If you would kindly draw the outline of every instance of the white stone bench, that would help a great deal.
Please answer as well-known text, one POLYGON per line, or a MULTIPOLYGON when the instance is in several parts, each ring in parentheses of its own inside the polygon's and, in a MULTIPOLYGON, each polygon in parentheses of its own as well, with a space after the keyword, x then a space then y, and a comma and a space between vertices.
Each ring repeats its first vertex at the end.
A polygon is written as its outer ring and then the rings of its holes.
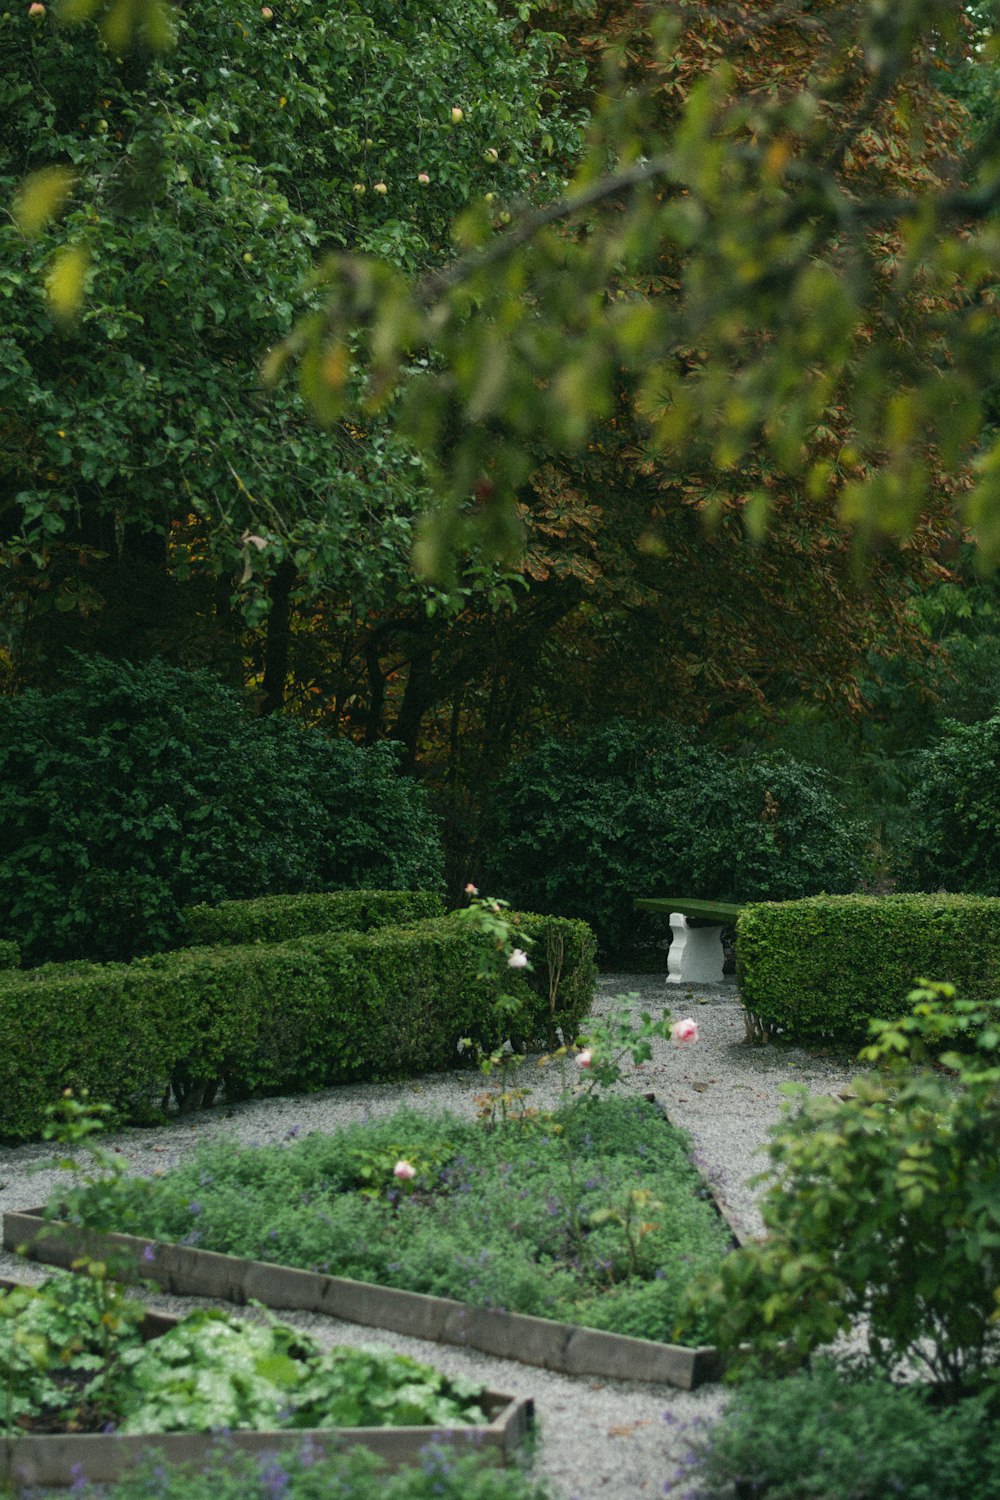
POLYGON ((723 982, 724 955, 721 937, 724 926, 734 924, 743 906, 739 904, 694 899, 666 898, 634 898, 634 908, 668 915, 671 931, 671 940, 667 962, 667 983, 719 984, 723 982), (690 926, 691 918, 706 925, 690 926))

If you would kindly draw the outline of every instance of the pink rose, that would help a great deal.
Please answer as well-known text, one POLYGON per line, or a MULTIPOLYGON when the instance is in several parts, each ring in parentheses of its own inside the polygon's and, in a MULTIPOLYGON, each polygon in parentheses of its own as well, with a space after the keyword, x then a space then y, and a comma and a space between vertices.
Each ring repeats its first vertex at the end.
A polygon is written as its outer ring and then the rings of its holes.
POLYGON ((397 1179, 405 1181, 413 1179, 416 1175, 416 1170, 406 1159, 401 1159, 394 1165, 393 1174, 397 1179))
POLYGON ((692 1043, 698 1041, 698 1025, 693 1019, 687 1018, 674 1024, 671 1031, 673 1040, 682 1044, 692 1043))
POLYGON ((469 882, 464 888, 465 894, 471 897, 479 894, 478 889, 473 883, 469 882))
POLYGON ((582 1069, 589 1069, 592 1064, 592 1053, 590 1048, 584 1048, 577 1056, 577 1065, 582 1069))

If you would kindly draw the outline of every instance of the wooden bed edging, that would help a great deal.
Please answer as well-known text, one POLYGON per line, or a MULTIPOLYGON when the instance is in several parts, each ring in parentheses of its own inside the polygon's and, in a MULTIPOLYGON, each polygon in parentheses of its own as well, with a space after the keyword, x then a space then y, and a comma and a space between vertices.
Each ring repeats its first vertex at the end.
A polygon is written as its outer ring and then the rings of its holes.
POLYGON ((138 1275, 174 1295, 199 1296, 243 1305, 254 1299, 273 1309, 316 1312, 366 1326, 467 1348, 563 1373, 667 1384, 687 1390, 720 1377, 721 1364, 715 1347, 686 1348, 521 1314, 475 1307, 453 1299, 421 1294, 123 1234, 100 1234, 45 1220, 42 1209, 4 1214, 2 1239, 7 1250, 66 1268, 82 1255, 105 1260, 116 1250, 126 1252, 136 1263, 138 1275))
MULTIPOLYGON (((12 1479, 21 1486, 71 1486, 79 1477, 95 1483, 112 1482, 156 1453, 169 1465, 203 1465, 212 1454, 294 1452, 308 1444, 314 1452, 327 1454, 357 1446, 365 1447, 390 1471, 418 1462, 428 1444, 466 1447, 502 1465, 511 1459, 531 1429, 535 1412, 532 1400, 486 1391, 483 1404, 490 1420, 487 1425, 340 1428, 233 1431, 222 1438, 213 1433, 123 1434, 28 1434, 14 1438, 9 1444, 0 1439, 0 1483, 12 1479)), ((181 1320, 172 1315, 148 1311, 141 1329, 144 1337, 155 1338, 181 1320)), ((0 1277, 0 1288, 9 1289, 19 1284, 0 1277)))

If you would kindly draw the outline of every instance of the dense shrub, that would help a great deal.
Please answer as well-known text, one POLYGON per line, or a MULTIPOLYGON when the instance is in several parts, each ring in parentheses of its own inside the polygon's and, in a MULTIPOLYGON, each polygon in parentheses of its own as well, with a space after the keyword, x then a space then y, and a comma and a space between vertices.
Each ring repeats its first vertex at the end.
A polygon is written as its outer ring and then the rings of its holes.
POLYGON ((593 997, 594 939, 583 923, 524 915, 518 925, 534 940, 532 972, 506 971, 501 988, 522 1003, 514 1018, 501 1018, 495 1008, 502 981, 478 978, 483 965, 482 941, 454 916, 362 933, 327 933, 278 944, 188 948, 112 965, 73 963, 0 973, 0 1138, 29 1139, 45 1125, 45 1110, 65 1088, 86 1089, 129 1119, 149 1116, 171 1089, 178 1103, 191 1107, 210 1101, 222 1086, 230 1097, 303 1090, 359 1079, 398 1077, 455 1066, 458 1039, 468 1035, 489 1051, 515 1026, 522 1037, 547 1041, 553 1023, 574 1032, 593 997))
POLYGON ((907 836, 900 882, 907 887, 929 891, 943 889, 1000 896, 1000 715, 972 725, 950 724, 948 737, 915 758, 915 779, 907 811, 907 836))
POLYGON ((698 1495, 704 1500, 828 1500, 884 1500, 895 1495, 910 1500, 993 1500, 1000 1468, 1000 1434, 994 1412, 984 1399, 971 1399, 943 1409, 931 1405, 925 1389, 893 1385, 884 1378, 855 1379, 826 1363, 809 1373, 777 1381, 756 1381, 743 1387, 708 1437, 693 1443, 695 1466, 684 1465, 683 1478, 698 1480, 698 1495))
POLYGON ((531 909, 581 917, 593 927, 603 950, 616 953, 633 941, 647 919, 632 912, 632 897, 669 895, 740 901, 795 898, 822 890, 844 891, 856 888, 861 876, 861 843, 857 830, 848 823, 820 775, 784 757, 730 756, 691 740, 673 726, 633 724, 619 721, 575 740, 549 740, 509 769, 496 788, 483 849, 489 884, 531 909))
POLYGON ((900 1021, 875 1026, 876 1040, 861 1055, 883 1067, 856 1079, 850 1097, 810 1096, 805 1085, 785 1085, 791 1100, 769 1143, 772 1182, 760 1202, 767 1237, 729 1255, 712 1286, 692 1289, 692 1306, 709 1318, 733 1373, 746 1364, 781 1367, 797 1363, 853 1326, 865 1331, 867 1363, 889 1376, 903 1365, 930 1378, 946 1401, 995 1385, 1000 1344, 997 1310, 998 1261, 997 1208, 1000 1201, 1000 1036, 996 1009, 957 999, 951 986, 931 985, 910 994, 911 1012, 900 1021))
POLYGON ((420 788, 398 774, 391 748, 362 749, 284 719, 255 717, 241 698, 204 673, 181 671, 156 662, 140 666, 81 658, 74 681, 47 696, 35 690, 0 704, 0 927, 19 942, 26 963, 71 957, 119 959, 172 946, 182 938, 181 906, 230 898, 353 887, 420 888, 440 885, 442 864, 436 825, 420 788))
POLYGON ((1000 899, 970 896, 893 895, 884 897, 851 895, 754 906, 740 914, 737 929, 737 960, 742 1001, 761 1032, 802 1042, 862 1040, 872 1019, 896 1017, 914 980, 934 972, 955 983, 966 997, 988 1000, 1000 995, 1000 899))
POLYGON ((353 890, 349 891, 266 897, 242 901, 226 901, 217 906, 200 905, 183 911, 189 937, 194 943, 211 945, 261 942, 272 943, 329 931, 365 931, 386 925, 401 925, 424 918, 443 915, 443 898, 432 892, 353 890))
POLYGON ((18 968, 20 961, 20 954, 17 944, 6 940, 0 940, 0 969, 18 968))

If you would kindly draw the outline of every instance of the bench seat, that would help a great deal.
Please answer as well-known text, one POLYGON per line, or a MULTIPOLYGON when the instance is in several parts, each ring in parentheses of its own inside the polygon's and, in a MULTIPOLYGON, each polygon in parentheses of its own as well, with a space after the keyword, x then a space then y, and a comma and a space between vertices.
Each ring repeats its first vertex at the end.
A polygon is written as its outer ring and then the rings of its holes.
POLYGON ((634 908, 668 915, 671 929, 671 940, 667 962, 667 983, 721 984, 723 980, 723 962, 722 929, 735 923, 742 908, 741 904, 689 898, 651 897, 633 899, 634 908))

